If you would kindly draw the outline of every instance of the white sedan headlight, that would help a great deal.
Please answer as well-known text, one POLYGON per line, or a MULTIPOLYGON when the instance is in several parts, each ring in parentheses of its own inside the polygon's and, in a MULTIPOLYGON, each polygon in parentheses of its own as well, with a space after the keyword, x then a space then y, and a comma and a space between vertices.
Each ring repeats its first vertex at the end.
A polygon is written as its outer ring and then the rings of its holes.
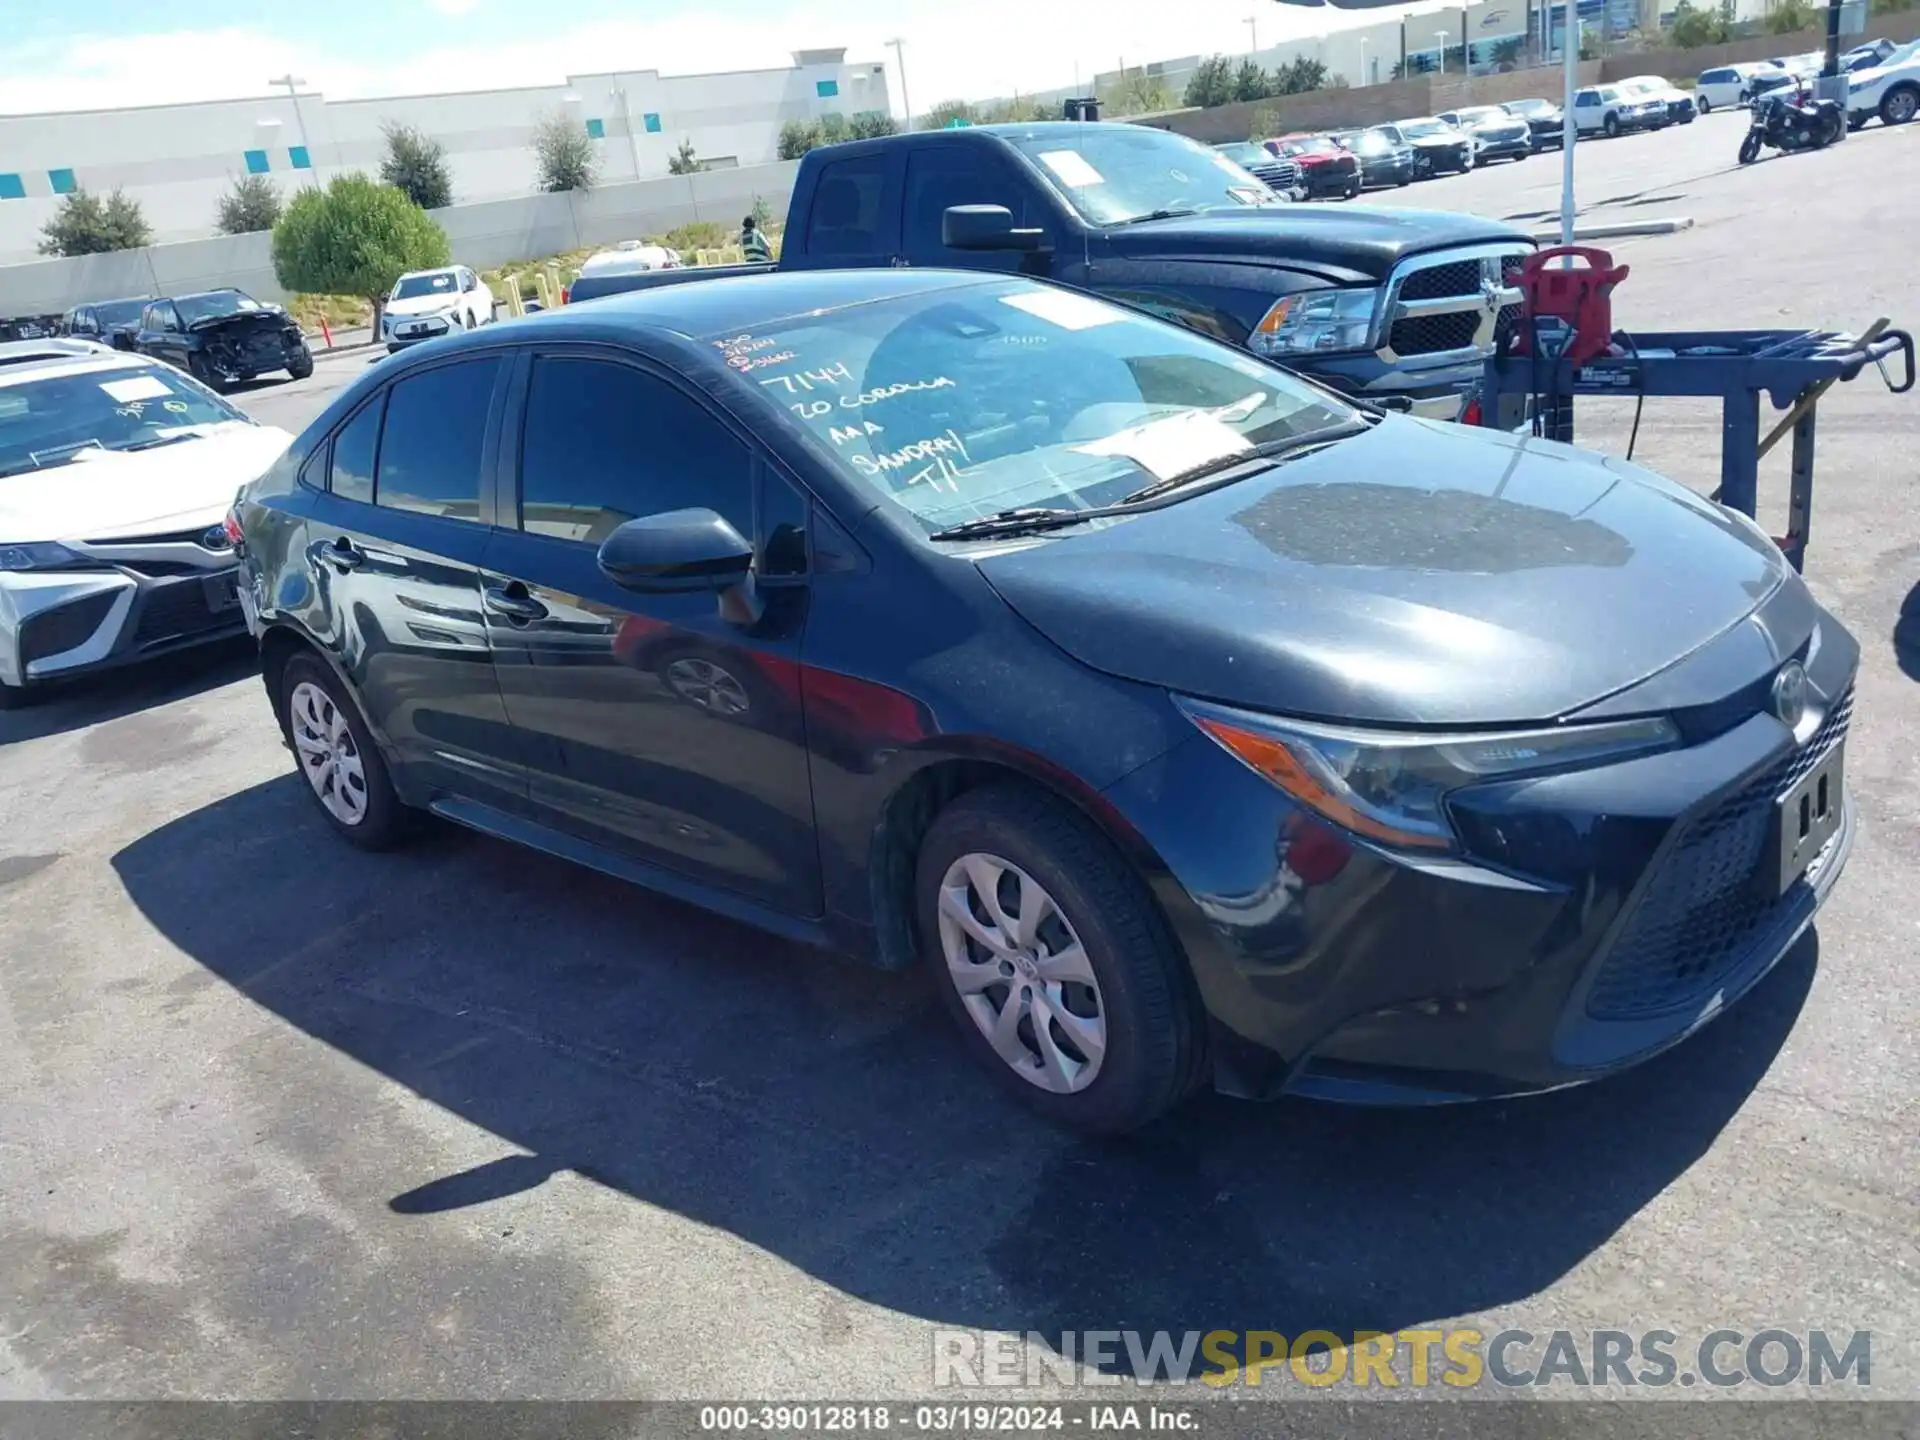
POLYGON ((82 558, 58 543, 45 542, 21 544, 0 544, 0 570, 17 572, 64 569, 80 563, 82 558))
POLYGON ((1270 309, 1249 336, 1248 348, 1257 355, 1276 357, 1367 349, 1369 345, 1380 291, 1370 288, 1341 288, 1307 292, 1283 298, 1270 309))

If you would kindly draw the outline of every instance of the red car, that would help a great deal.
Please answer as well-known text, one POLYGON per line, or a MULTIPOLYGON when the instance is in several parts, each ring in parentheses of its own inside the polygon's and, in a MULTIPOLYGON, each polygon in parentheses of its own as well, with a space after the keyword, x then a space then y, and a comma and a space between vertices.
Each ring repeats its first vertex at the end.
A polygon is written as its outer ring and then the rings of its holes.
POLYGON ((1272 154, 1292 160, 1300 169, 1300 183, 1310 199, 1340 198, 1351 199, 1360 193, 1362 185, 1358 158, 1329 136, 1298 133, 1267 140, 1264 147, 1272 154))

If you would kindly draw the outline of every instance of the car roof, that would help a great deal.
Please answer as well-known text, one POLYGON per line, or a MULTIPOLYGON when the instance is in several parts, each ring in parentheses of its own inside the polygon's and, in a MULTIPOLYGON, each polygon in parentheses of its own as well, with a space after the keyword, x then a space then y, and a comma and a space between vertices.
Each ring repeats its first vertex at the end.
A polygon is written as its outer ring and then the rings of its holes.
POLYGON ((209 298, 220 296, 245 294, 237 287, 229 286, 227 287, 217 287, 206 290, 194 292, 188 292, 164 298, 176 301, 209 298))
POLYGON ((451 274, 462 268, 457 263, 440 266, 431 267, 405 272, 399 278, 404 279, 414 276, 444 274, 451 274))
POLYGON ((28 383, 61 374, 155 367, 159 362, 138 353, 119 350, 89 341, 54 337, 48 340, 0 342, 0 387, 28 383))

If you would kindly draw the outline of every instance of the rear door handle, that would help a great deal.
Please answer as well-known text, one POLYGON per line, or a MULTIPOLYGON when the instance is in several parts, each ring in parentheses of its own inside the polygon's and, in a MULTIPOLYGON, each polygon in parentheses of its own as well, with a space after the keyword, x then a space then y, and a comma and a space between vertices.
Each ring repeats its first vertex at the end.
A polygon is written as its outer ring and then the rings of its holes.
POLYGON ((545 605, 531 597, 520 582, 511 582, 505 586, 491 586, 485 589, 483 598, 487 609, 514 621, 525 623, 545 618, 549 612, 545 605))
POLYGON ((343 573, 361 566, 366 557, 363 552, 346 536, 341 536, 323 550, 324 559, 343 573))

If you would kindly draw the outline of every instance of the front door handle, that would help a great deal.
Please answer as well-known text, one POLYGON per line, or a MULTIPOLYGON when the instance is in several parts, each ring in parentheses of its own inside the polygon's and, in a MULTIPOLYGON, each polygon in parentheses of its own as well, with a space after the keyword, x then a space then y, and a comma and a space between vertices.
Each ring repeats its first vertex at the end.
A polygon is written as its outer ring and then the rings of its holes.
POLYGON ((484 590, 484 601, 487 609, 512 621, 526 623, 545 618, 549 612, 545 605, 531 597, 520 582, 512 582, 504 586, 490 586, 484 590))
POLYGON ((363 552, 346 536, 340 536, 330 545, 324 548, 323 554, 326 561, 343 573, 359 567, 366 558, 363 552))

